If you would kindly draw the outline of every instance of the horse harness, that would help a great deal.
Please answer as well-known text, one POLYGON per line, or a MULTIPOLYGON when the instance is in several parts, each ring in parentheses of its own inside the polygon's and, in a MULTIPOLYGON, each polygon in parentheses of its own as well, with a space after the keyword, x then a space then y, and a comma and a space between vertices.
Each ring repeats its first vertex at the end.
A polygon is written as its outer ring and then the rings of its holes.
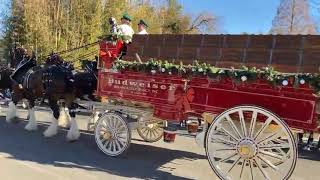
POLYGON ((26 74, 23 82, 23 86, 27 88, 28 90, 30 87, 30 83, 29 83, 31 75, 32 75, 37 72, 43 69, 42 68, 41 66, 35 66, 28 70, 26 74))
POLYGON ((65 85, 65 89, 61 90, 62 91, 65 93, 70 92, 72 89, 74 85, 74 76, 72 72, 72 71, 65 67, 60 65, 51 65, 46 69, 44 70, 43 75, 42 81, 44 85, 45 89, 50 90, 54 85, 53 79, 56 77, 57 77, 62 75, 66 86, 65 85))
MULTIPOLYGON (((21 74, 18 74, 24 71, 28 72, 31 71, 29 70, 36 66, 36 62, 35 64, 34 59, 30 58, 32 59, 27 60, 25 59, 20 62, 18 66, 14 71, 10 77, 12 80, 14 82, 18 84, 20 89, 24 88, 23 87, 21 83, 25 82, 24 81, 24 79, 27 74, 25 74, 21 76, 18 76, 21 74)), ((29 77, 31 74, 29 73, 29 77)))

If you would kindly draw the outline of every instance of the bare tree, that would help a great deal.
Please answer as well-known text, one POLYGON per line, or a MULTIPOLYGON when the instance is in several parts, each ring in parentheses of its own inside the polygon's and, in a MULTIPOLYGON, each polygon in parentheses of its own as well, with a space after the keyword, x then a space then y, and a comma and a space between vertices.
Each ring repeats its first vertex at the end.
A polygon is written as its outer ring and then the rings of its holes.
POLYGON ((193 32, 195 31, 199 33, 213 33, 218 31, 217 26, 218 28, 218 18, 212 14, 207 12, 202 12, 193 19, 189 29, 188 32, 193 32))
POLYGON ((281 0, 280 6, 278 8, 277 13, 272 23, 272 27, 270 31, 270 33, 275 34, 316 34, 316 27, 310 15, 309 9, 309 5, 307 0, 281 0))

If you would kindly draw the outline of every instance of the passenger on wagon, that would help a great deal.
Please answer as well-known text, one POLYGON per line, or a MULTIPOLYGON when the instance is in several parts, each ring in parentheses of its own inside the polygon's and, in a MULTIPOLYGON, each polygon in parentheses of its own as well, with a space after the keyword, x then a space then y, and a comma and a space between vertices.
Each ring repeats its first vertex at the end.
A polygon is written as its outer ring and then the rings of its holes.
POLYGON ((118 26, 115 18, 114 17, 110 17, 112 18, 109 18, 109 23, 111 26, 110 33, 113 34, 118 34, 118 26))
POLYGON ((126 12, 121 19, 121 23, 123 24, 119 25, 119 30, 122 35, 130 37, 129 38, 129 39, 124 42, 128 43, 131 42, 133 34, 134 34, 134 31, 130 25, 131 21, 131 18, 126 12))
POLYGON ((148 28, 148 24, 143 20, 141 19, 138 24, 138 30, 139 30, 138 34, 140 34, 144 35, 148 34, 148 31, 147 33, 146 28, 148 28))

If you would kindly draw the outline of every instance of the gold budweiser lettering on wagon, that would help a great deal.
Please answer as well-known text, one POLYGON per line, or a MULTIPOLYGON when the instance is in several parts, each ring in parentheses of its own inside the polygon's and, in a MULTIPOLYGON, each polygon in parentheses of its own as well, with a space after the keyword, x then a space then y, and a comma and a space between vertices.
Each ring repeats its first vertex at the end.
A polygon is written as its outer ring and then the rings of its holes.
POLYGON ((125 81, 122 81, 122 85, 128 86, 126 85, 128 85, 128 81, 127 80, 123 80, 125 81))
POLYGON ((137 82, 131 81, 129 83, 130 86, 137 86, 137 82))
MULTIPOLYGON (((156 89, 167 90, 171 90, 175 89, 175 86, 167 84, 163 84, 147 82, 131 80, 127 80, 117 79, 110 77, 108 79, 108 85, 111 86, 116 85, 129 86, 133 87, 148 88, 156 89)), ((118 88, 121 86, 114 86, 114 88, 118 88)))
POLYGON ((143 88, 144 86, 145 88, 145 85, 142 81, 141 83, 140 81, 139 86, 143 88))

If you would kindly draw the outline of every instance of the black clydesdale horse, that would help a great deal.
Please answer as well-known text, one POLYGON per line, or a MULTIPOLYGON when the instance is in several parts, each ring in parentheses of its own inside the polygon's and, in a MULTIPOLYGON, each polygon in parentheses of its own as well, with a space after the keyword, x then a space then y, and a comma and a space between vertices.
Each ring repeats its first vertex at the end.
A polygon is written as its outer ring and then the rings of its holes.
POLYGON ((12 85, 10 77, 11 73, 12 75, 13 70, 7 67, 0 67, 0 89, 1 91, 0 96, 1 96, 0 98, 4 99, 6 98, 10 98, 10 95, 6 95, 8 94, 6 93, 11 91, 6 91, 11 89, 11 83, 12 85))
POLYGON ((77 106, 75 102, 77 96, 81 95, 76 87, 78 83, 84 79, 76 78, 72 73, 72 69, 65 65, 64 61, 57 55, 53 54, 48 57, 44 66, 38 66, 36 63, 35 57, 30 57, 26 55, 22 55, 23 51, 18 48, 14 52, 18 55, 14 56, 24 58, 11 76, 12 82, 12 101, 9 105, 9 108, 6 119, 9 122, 16 117, 17 108, 16 107, 17 103, 23 99, 27 99, 29 103, 29 121, 25 128, 27 130, 31 131, 37 129, 37 123, 36 123, 34 107, 36 99, 47 99, 50 107, 53 113, 52 123, 44 133, 44 137, 51 137, 57 134, 58 130, 58 120, 60 115, 58 101, 63 99, 67 108, 69 109, 69 113, 67 114, 71 120, 71 124, 67 136, 67 141, 75 141, 81 136, 75 120, 75 110, 77 106), (75 80, 79 81, 75 82, 75 80))

